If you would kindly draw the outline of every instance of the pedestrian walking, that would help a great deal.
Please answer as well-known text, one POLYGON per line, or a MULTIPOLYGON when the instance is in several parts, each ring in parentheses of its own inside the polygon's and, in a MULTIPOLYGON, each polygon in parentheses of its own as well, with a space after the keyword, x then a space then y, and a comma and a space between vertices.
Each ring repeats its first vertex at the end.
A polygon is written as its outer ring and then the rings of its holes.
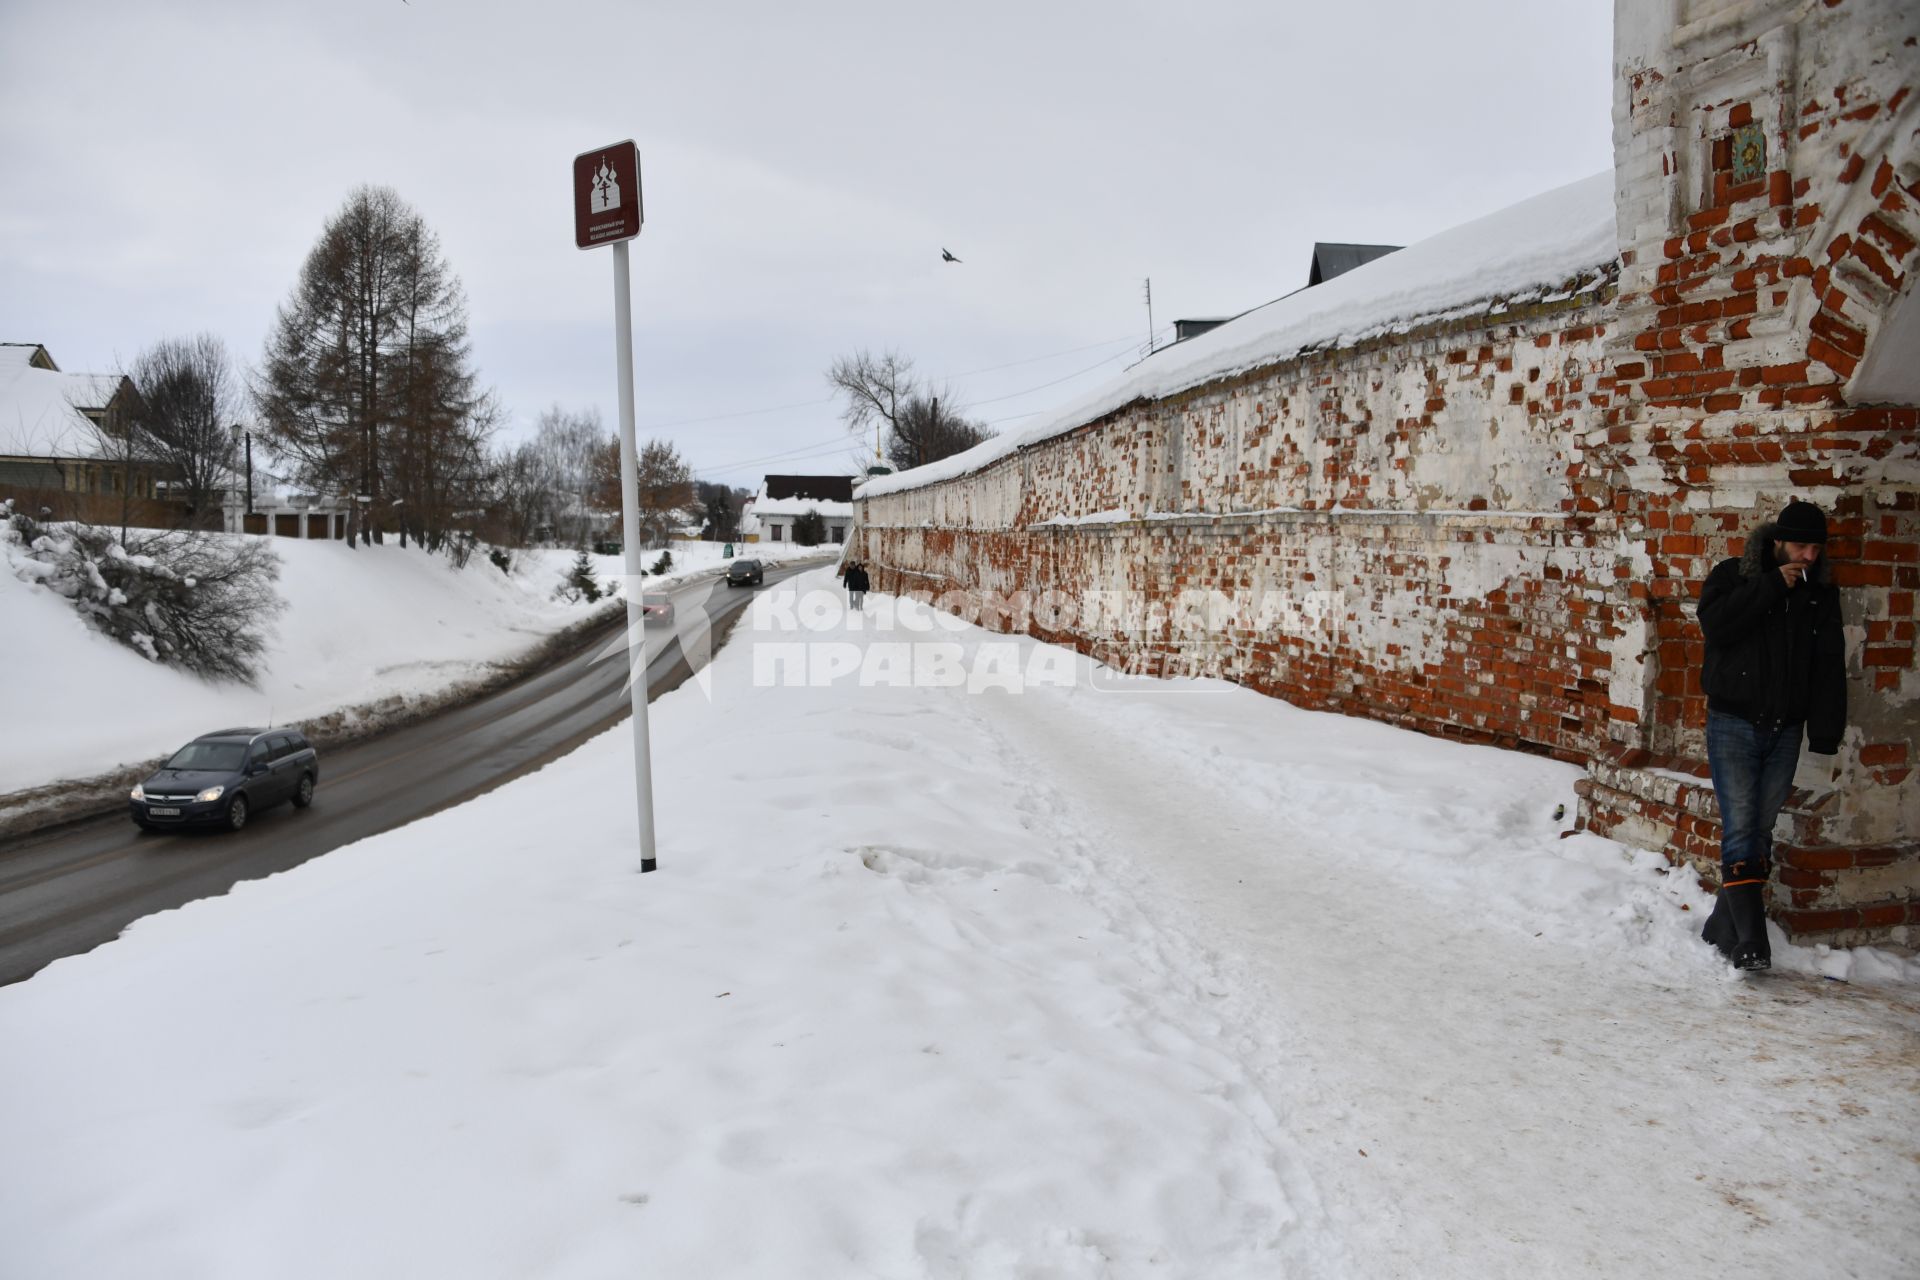
POLYGON ((1698 617, 1706 645, 1701 679, 1708 701, 1706 736, 1709 764, 1721 822, 1722 885, 1702 935, 1739 969, 1764 970, 1772 965, 1763 896, 1770 875, 1773 826, 1790 793, 1804 733, 1809 752, 1835 755, 1847 720, 1841 603, 1825 557, 1828 521, 1814 504, 1791 500, 1774 522, 1763 524, 1748 538, 1743 555, 1721 561, 1699 590, 1698 617))
POLYGON ((845 585, 849 593, 851 608, 859 612, 863 607, 864 596, 870 585, 870 581, 866 570, 860 562, 855 561, 847 567, 844 577, 845 585))

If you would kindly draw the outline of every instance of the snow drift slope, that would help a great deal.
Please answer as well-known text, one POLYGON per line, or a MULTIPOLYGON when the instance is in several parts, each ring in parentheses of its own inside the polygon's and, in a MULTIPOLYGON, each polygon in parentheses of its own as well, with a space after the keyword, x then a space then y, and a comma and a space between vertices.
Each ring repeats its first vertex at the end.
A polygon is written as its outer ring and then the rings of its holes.
POLYGON ((258 688, 209 682, 156 664, 87 628, 67 601, 0 568, 0 724, 0 794, 152 758, 199 733, 230 725, 284 723, 388 696, 448 687, 530 646, 535 640, 586 611, 550 598, 560 572, 540 556, 521 574, 507 575, 479 556, 462 572, 441 556, 395 545, 350 549, 343 543, 276 539, 272 545, 283 563, 277 589, 288 605, 277 621, 258 688))

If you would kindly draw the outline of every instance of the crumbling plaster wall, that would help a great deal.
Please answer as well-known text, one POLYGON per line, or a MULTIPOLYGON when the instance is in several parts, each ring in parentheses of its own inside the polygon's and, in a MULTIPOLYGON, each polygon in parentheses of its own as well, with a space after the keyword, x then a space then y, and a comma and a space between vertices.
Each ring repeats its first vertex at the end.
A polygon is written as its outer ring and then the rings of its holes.
POLYGON ((1022 625, 1126 666, 1213 672, 1315 706, 1358 710, 1422 728, 1583 759, 1640 706, 1646 691, 1620 656, 1643 645, 1633 618, 1620 630, 1607 603, 1620 568, 1640 553, 1619 541, 1610 510, 1583 507, 1573 481, 1584 465, 1583 417, 1608 400, 1601 325, 1610 289, 1603 274, 1560 301, 1353 347, 1313 353, 1162 401, 1131 405, 1090 426, 1030 447, 976 474, 862 502, 861 551, 887 587, 985 598, 1065 592, 1077 607, 1047 627, 989 616, 989 625, 1022 625), (1214 612, 1195 616, 1203 596, 1214 612))
POLYGON ((1001 620, 1128 665, 1207 669, 1295 701, 1588 762, 1581 821, 1716 871, 1718 828, 1705 770, 1695 594, 1707 571, 1792 496, 1813 499, 1832 513, 1831 565, 1846 594, 1851 725, 1838 761, 1807 757, 1782 826, 1777 910, 1793 931, 1839 940, 1920 940, 1920 673, 1913 600, 1920 591, 1920 303, 1914 300, 1920 248, 1920 6, 1895 0, 1620 0, 1616 7, 1615 201, 1621 255, 1615 274, 1571 283, 1558 301, 1303 356, 1114 414, 961 478, 862 502, 859 539, 885 587, 986 597, 1047 590, 1160 603, 1138 618, 1083 612, 1001 620), (1194 590, 1294 606, 1183 631, 1173 602, 1194 590))

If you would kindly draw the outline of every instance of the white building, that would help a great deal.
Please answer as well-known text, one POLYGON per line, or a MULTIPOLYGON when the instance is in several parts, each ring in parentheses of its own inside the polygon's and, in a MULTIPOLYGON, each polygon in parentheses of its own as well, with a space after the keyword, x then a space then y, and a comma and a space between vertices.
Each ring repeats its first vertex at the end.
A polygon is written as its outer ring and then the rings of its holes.
POLYGON ((826 526, 823 545, 844 545, 853 521, 852 489, 854 476, 768 475, 743 510, 740 528, 744 541, 792 542, 795 522, 809 511, 818 511, 826 526))

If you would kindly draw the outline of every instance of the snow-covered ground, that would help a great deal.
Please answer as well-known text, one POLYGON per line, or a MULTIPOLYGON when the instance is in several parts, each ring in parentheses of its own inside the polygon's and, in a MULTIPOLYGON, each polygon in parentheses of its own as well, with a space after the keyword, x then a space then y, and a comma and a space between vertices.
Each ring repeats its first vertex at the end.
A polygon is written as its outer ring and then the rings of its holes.
POLYGON ((661 872, 638 875, 627 726, 481 800, 134 926, 124 938, 0 993, 0 1275, 31 1277, 1186 1277, 1892 1276, 1920 1274, 1920 966, 1883 953, 1776 948, 1787 972, 1734 977, 1694 937, 1708 901, 1691 878, 1552 819, 1578 773, 1572 767, 1294 708, 1225 684, 1122 679, 1032 639, 991 635, 877 595, 855 628, 824 571, 766 590, 709 671, 652 708, 661 872))
MULTIPOLYGON (((431 696, 478 677, 529 650, 547 636, 590 613, 593 606, 553 596, 575 553, 550 549, 515 552, 515 571, 505 575, 480 552, 460 571, 443 556, 392 544, 355 550, 340 542, 275 539, 272 544, 282 563, 277 589, 285 600, 257 687, 209 681, 156 664, 87 626, 69 602, 19 575, 22 548, 0 536, 0 756, 0 796, 66 779, 96 775, 162 755, 199 733, 239 724, 293 723, 386 699, 431 696)), ((672 568, 663 585, 721 567, 721 544, 676 543, 672 568)), ((597 577, 617 586, 624 572, 620 556, 594 556, 597 577)), ((749 553, 774 558, 797 555, 802 549, 755 545, 749 553)))

